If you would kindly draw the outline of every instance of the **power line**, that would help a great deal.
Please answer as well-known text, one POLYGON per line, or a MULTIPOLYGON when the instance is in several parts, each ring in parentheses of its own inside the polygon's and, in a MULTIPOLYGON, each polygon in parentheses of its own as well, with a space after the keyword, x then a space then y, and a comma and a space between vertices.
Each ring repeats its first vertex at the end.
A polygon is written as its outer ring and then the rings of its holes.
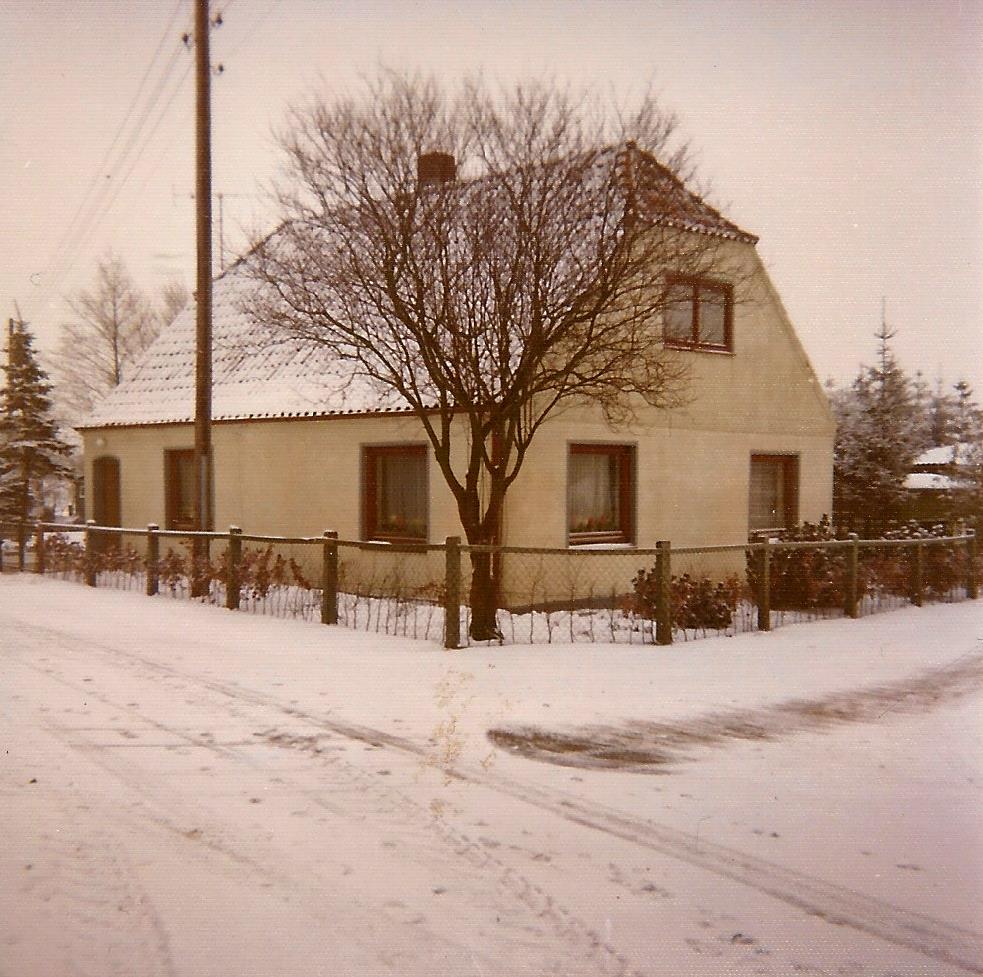
POLYGON ((138 120, 127 139, 95 197, 90 200, 83 217, 82 221, 65 241, 57 259, 64 260, 79 242, 91 230, 89 226, 104 207, 106 198, 115 192, 120 182, 112 179, 128 161, 142 135, 150 115, 157 106, 164 89, 171 79, 181 48, 177 47, 174 51, 138 120))
MULTIPOLYGON (((225 58, 226 61, 232 58, 241 48, 246 41, 250 39, 269 16, 274 9, 282 0, 272 0, 268 7, 256 18, 225 58)), ((230 0, 222 13, 226 13, 231 7, 235 0, 230 0)))
MULTIPOLYGON (((82 243, 106 216, 168 111, 188 74, 187 68, 154 123, 149 135, 141 141, 146 125, 172 78, 181 46, 176 45, 152 92, 148 97, 137 121, 117 155, 110 171, 94 196, 87 192, 88 199, 84 198, 76 215, 63 235, 46 270, 47 280, 36 301, 39 306, 50 299, 74 265, 82 243), (114 182, 113 178, 127 163, 138 143, 139 149, 124 177, 114 182)), ((126 117, 130 118, 139 99, 139 94, 152 72, 167 39, 165 32, 126 117)), ((121 126, 91 184, 98 182, 98 177, 125 129, 121 126)), ((187 0, 180 0, 168 23, 168 32, 173 25, 175 15, 187 0)))
POLYGON ((78 207, 66 228, 56 252, 61 248, 63 242, 73 230, 83 210, 87 206, 90 194, 98 181, 99 176, 105 168, 140 99, 147 81, 160 56, 167 38, 170 34, 177 15, 185 0, 177 0, 176 4, 151 60, 141 79, 136 93, 131 101, 110 145, 92 176, 78 207))
MULTIPOLYGON (((114 191, 123 181, 113 182, 112 178, 115 172, 124 166, 141 137, 150 115, 156 107, 166 85, 170 79, 176 64, 177 59, 181 52, 179 46, 173 52, 159 80, 142 112, 136 125, 130 133, 113 167, 113 171, 106 178, 99 193, 90 203, 81 229, 76 231, 76 237, 82 237, 88 230, 84 223, 91 221, 98 212, 103 209, 104 197, 114 191)), ((76 243, 73 239, 72 244, 76 243)))

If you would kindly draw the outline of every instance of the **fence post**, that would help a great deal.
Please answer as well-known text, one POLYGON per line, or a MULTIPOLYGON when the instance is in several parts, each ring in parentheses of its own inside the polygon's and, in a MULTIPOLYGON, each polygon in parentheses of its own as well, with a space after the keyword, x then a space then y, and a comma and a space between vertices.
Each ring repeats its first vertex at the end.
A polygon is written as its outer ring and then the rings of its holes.
POLYGON ((760 554, 757 625, 758 631, 771 631, 770 556, 770 539, 765 535, 760 542, 761 547, 760 554))
POLYGON ((229 535, 226 574, 226 609, 238 610, 240 601, 240 588, 239 571, 242 551, 241 528, 234 526, 229 526, 229 535))
POLYGON ((448 649, 460 648, 460 610, 461 600, 460 585, 461 581, 460 564, 460 536, 448 536, 445 541, 445 624, 444 647, 448 649))
POLYGON ((335 530, 323 532, 322 581, 321 623, 333 625, 338 623, 338 605, 337 601, 338 579, 338 547, 337 542, 338 534, 335 530))
POLYGON ((656 644, 661 645, 670 645, 672 641, 671 575, 671 542, 666 540, 656 541, 656 644))
POLYGON ((855 533, 849 533, 847 538, 852 542, 847 552, 847 564, 844 612, 848 618, 858 618, 858 587, 859 565, 859 536, 855 533))
POLYGON ((96 556, 94 544, 95 540, 95 531, 91 528, 95 526, 95 520, 91 519, 86 521, 85 538, 85 584, 91 587, 96 587, 97 583, 96 574, 96 556))
POLYGON ((158 593, 159 583, 159 538, 158 534, 159 528, 158 524, 150 523, 147 527, 146 579, 146 596, 153 596, 158 593))
POLYGON ((36 559, 35 572, 40 575, 43 575, 45 567, 44 534, 44 523, 39 521, 36 525, 35 557, 36 559))
POLYGON ((923 603, 924 554, 924 544, 918 541, 915 546, 914 560, 911 585, 911 601, 913 605, 920 607, 923 603))
POLYGON ((967 560, 968 564, 967 575, 967 597, 970 599, 978 599, 978 583, 977 570, 979 554, 978 553, 978 542, 975 530, 969 530, 969 537, 967 541, 967 560))

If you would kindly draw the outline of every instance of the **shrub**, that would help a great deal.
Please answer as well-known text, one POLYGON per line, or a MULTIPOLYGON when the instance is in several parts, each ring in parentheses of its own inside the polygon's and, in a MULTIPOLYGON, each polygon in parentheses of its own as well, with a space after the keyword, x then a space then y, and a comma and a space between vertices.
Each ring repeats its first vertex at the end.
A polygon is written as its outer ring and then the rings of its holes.
POLYGON ((271 544, 262 550, 246 549, 242 551, 239 567, 239 575, 240 587, 256 599, 267 597, 271 589, 294 585, 306 590, 315 589, 299 563, 293 558, 286 559, 274 550, 271 544))
POLYGON ((45 550, 45 564, 48 572, 61 573, 75 573, 82 574, 84 570, 85 547, 79 542, 70 540, 63 534, 45 534, 44 546, 45 550))
MULTIPOLYGON (((911 596, 915 555, 914 547, 886 547, 871 550, 865 560, 872 587, 881 592, 901 596, 911 596)), ((923 552, 922 583, 923 595, 931 600, 942 597, 963 581, 965 574, 961 552, 952 544, 933 543, 925 546, 923 552)), ((940 524, 929 529, 913 522, 885 532, 882 538, 893 540, 931 540, 946 536, 945 528, 940 524)))
MULTIPOLYGON (((770 595, 772 608, 776 610, 809 610, 841 607, 844 601, 849 556, 845 548, 787 549, 776 547, 770 553, 770 595)), ((913 546, 863 547, 858 568, 857 599, 869 593, 909 597, 912 591, 915 550, 913 546)), ((935 543, 925 546, 922 577, 923 595, 931 600, 941 598, 960 583, 965 573, 960 549, 950 544, 935 543)), ((781 542, 827 542, 836 539, 828 518, 824 516, 818 524, 805 523, 782 533, 781 542)), ((883 532, 884 540, 931 540, 945 535, 944 527, 923 528, 915 522, 883 532)), ((747 578, 755 602, 760 598, 760 550, 747 550, 747 578)))
POLYGON ((672 577, 670 586, 673 622, 675 626, 686 629, 724 629, 730 626, 742 589, 738 578, 732 575, 725 580, 714 583, 707 577, 693 578, 687 573, 678 578, 672 577))
MULTIPOLYGON (((804 610, 839 607, 844 603, 847 564, 847 556, 843 550, 822 548, 785 549, 775 548, 770 555, 770 570, 769 577, 771 607, 776 610, 804 610)), ((825 514, 817 524, 806 522, 782 533, 781 542, 827 542, 836 539, 828 518, 825 514)), ((748 583, 756 603, 760 602, 760 550, 747 550, 747 573, 748 583)), ((863 580, 858 580, 858 595, 864 591, 863 580)))
MULTIPOLYGON (((673 626, 681 628, 717 630, 729 627, 741 595, 741 584, 737 577, 732 575, 723 581, 713 582, 707 577, 694 577, 687 573, 678 577, 672 576, 670 582, 670 600, 673 626)), ((655 567, 649 570, 640 569, 632 581, 634 593, 631 598, 631 610, 645 619, 654 619, 656 614, 657 575, 655 567)))

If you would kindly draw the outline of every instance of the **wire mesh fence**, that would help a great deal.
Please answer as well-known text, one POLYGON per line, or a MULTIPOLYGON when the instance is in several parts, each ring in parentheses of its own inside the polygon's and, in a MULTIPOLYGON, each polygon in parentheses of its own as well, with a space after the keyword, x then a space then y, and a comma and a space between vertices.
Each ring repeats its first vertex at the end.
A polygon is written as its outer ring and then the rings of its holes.
POLYGON ((598 642, 666 644, 718 635, 731 635, 826 619, 864 616, 912 604, 955 601, 977 596, 980 574, 973 534, 945 538, 920 529, 882 540, 835 539, 823 532, 822 538, 781 541, 764 538, 740 545, 674 548, 667 542, 660 551, 617 547, 554 550, 503 548, 493 550, 500 561, 499 628, 504 642, 598 642))
POLYGON ((96 587, 135 591, 170 599, 191 600, 256 614, 341 625, 354 629, 441 642, 447 647, 484 643, 564 643, 593 642, 664 645, 716 635, 732 635, 825 618, 865 616, 913 604, 974 599, 978 594, 981 570, 975 535, 943 536, 912 528, 878 540, 836 539, 825 529, 787 540, 760 539, 737 545, 677 548, 663 541, 654 550, 615 546, 556 549, 462 546, 455 537, 438 546, 338 540, 335 534, 295 538, 245 534, 233 527, 227 533, 201 533, 50 523, 32 525, 0 525, 2 569, 23 569, 96 587), (497 635, 479 643, 469 637, 479 590, 472 594, 472 563, 490 564, 497 635))
POLYGON ((354 629, 440 641, 444 631, 444 610, 446 591, 444 546, 414 545, 338 541, 337 614, 338 623, 354 629))

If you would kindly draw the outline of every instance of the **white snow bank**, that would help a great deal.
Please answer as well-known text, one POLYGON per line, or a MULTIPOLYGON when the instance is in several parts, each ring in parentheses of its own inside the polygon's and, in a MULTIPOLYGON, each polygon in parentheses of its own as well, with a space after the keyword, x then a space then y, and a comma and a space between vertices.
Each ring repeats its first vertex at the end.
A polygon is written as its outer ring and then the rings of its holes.
POLYGON ((389 724, 395 717, 425 733, 432 719, 434 684, 455 673, 470 706, 461 722, 482 733, 487 723, 507 717, 513 722, 592 723, 622 718, 681 719, 712 710, 768 704, 790 698, 815 698, 840 690, 892 681, 983 649, 983 606, 978 602, 913 607, 857 620, 840 619, 795 625, 771 632, 716 638, 666 647, 595 644, 514 645, 447 651, 429 642, 301 622, 258 617, 214 608, 23 575, 0 577, 0 594, 9 615, 26 623, 53 619, 70 632, 89 639, 104 636, 108 622, 118 618, 138 622, 141 653, 172 659, 211 674, 227 675, 244 685, 264 685, 286 673, 301 685, 329 670, 333 690, 366 722, 389 724))
POLYGON ((23 575, 0 576, 0 657, 5 669, 0 728, 10 746, 3 767, 6 829, 0 872, 13 882, 0 897, 0 940, 19 975, 85 972, 195 975, 259 972, 308 977, 318 973, 398 973, 404 977, 463 973, 666 974, 914 973, 955 976, 979 958, 977 907, 983 902, 983 747, 980 696, 767 741, 744 740, 695 751, 661 775, 552 766, 494 750, 484 734, 491 725, 529 723, 548 730, 645 720, 669 724, 718 710, 754 708, 903 680, 983 654, 983 609, 979 602, 912 608, 855 621, 837 620, 671 646, 520 646, 444 651, 431 643, 275 619, 23 575), (468 779, 438 776, 445 766, 469 770, 468 779), (120 945, 134 964, 108 967, 120 945))

